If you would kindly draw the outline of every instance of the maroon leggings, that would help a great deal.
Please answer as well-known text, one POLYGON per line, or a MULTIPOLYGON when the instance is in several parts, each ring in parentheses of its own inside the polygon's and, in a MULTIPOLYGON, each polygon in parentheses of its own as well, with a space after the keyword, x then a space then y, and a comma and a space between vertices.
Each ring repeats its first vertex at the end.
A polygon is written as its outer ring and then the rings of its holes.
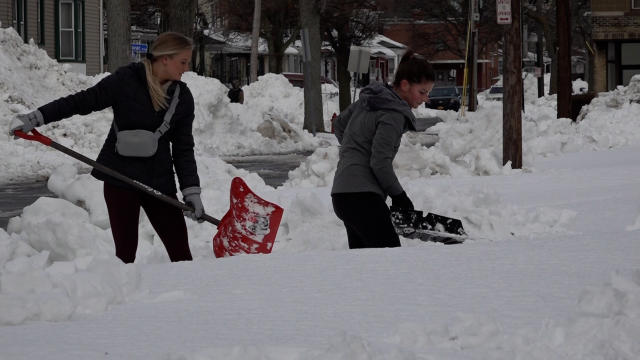
POLYGON ((134 263, 138 242, 138 231, 140 208, 143 208, 148 218, 164 245, 172 262, 188 260, 193 260, 189 246, 187 229, 182 210, 144 193, 135 190, 115 186, 104 182, 104 196, 108 211, 110 223, 115 245, 116 256, 126 263, 134 263))

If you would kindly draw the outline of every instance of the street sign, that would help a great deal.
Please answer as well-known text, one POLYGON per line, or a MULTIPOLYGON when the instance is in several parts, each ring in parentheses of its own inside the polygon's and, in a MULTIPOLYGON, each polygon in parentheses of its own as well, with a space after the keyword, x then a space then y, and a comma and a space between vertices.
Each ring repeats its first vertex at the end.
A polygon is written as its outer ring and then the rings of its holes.
POLYGON ((148 45, 146 44, 131 44, 131 49, 133 53, 146 53, 148 50, 148 45))
POLYGON ((363 74, 368 72, 369 70, 370 51, 369 49, 356 46, 351 46, 350 53, 348 63, 348 71, 355 72, 363 74))
POLYGON ((496 0, 496 14, 497 24, 504 25, 512 23, 511 0, 496 0))

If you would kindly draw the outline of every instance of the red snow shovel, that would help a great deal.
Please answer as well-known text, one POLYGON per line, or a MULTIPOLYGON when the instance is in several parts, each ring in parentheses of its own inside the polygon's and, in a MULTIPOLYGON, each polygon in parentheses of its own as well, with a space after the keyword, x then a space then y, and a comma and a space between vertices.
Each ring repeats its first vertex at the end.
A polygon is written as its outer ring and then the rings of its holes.
MULTIPOLYGON (((283 213, 282 208, 259 197, 253 193, 241 178, 237 177, 232 180, 230 201, 230 208, 220 221, 204 213, 201 218, 217 226, 219 230, 213 238, 213 249, 216 257, 221 257, 242 254, 253 254, 258 253, 267 254, 271 252, 276 235, 283 213)), ((186 211, 194 211, 191 207, 148 186, 125 176, 54 141, 33 129, 31 135, 18 130, 13 134, 27 140, 37 141, 51 147, 87 164, 104 173, 138 189, 151 196, 186 211)))

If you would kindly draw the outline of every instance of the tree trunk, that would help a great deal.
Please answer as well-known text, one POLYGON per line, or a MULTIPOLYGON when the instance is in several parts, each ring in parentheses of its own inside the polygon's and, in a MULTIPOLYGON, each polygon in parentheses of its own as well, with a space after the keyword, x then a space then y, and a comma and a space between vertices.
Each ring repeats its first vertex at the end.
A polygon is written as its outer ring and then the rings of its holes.
POLYGON ((304 59, 304 95, 305 115, 303 129, 309 131, 314 134, 319 131, 324 132, 324 126, 321 89, 320 76, 321 41, 320 26, 320 15, 317 0, 300 0, 301 28, 305 35, 303 39, 303 51, 308 51, 304 59))
POLYGON ((119 67, 127 64, 131 62, 130 20, 130 0, 106 0, 106 7, 108 30, 108 39, 107 43, 108 55, 108 68, 110 72, 114 72, 119 67))
POLYGON ((261 10, 261 0, 255 0, 254 5, 253 23, 252 32, 251 45, 250 68, 250 82, 254 82, 257 81, 258 69, 259 66, 258 61, 258 49, 259 41, 261 10))
POLYGON ((275 34, 273 34, 269 42, 269 68, 270 72, 278 74, 282 73, 283 66, 282 61, 284 54, 283 43, 275 38, 275 34))
POLYGON ((556 17, 557 15, 557 28, 556 32, 558 41, 557 45, 558 51, 558 78, 557 109, 557 118, 571 118, 571 95, 572 91, 571 80, 571 47, 570 34, 571 30, 569 6, 569 0, 557 0, 556 17))
POLYGON ((512 8, 512 23, 505 26, 505 31, 504 35, 505 41, 503 80, 504 95, 503 102, 503 165, 510 161, 512 169, 518 169, 522 168, 522 122, 521 122, 523 102, 522 65, 522 49, 520 0, 512 0, 511 4, 512 8))
MULTIPOLYGON (((544 89, 544 82, 545 72, 543 44, 544 32, 542 23, 536 22, 536 33, 537 37, 536 48, 536 64, 540 71, 540 76, 537 81, 538 91, 538 97, 544 97, 545 94, 544 89)), ((536 0, 536 12, 538 17, 541 18, 543 17, 543 13, 542 9, 544 0, 536 0)))

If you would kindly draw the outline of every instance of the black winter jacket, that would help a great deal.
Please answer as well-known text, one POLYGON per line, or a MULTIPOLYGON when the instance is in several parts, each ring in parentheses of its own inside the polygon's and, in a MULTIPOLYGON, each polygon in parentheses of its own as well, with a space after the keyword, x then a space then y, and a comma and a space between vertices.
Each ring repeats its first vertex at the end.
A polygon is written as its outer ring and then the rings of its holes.
MULTIPOLYGON (((167 91, 170 100, 177 85, 181 87, 178 104, 171 120, 171 127, 159 140, 156 154, 147 158, 121 156, 115 150, 116 136, 113 125, 97 158, 98 162, 132 179, 140 182, 169 196, 176 195, 174 168, 181 189, 200 185, 193 149, 194 145, 192 130, 192 123, 194 119, 194 100, 186 84, 180 81, 174 81, 167 91)), ((115 122, 119 131, 141 129, 153 132, 162 124, 166 109, 156 112, 153 107, 147 85, 145 69, 143 63, 133 63, 118 69, 115 73, 106 77, 93 87, 54 101, 39 108, 46 123, 57 121, 78 114, 83 115, 112 106, 115 122)), ((91 173, 96 178, 118 186, 129 186, 95 169, 91 173)))

